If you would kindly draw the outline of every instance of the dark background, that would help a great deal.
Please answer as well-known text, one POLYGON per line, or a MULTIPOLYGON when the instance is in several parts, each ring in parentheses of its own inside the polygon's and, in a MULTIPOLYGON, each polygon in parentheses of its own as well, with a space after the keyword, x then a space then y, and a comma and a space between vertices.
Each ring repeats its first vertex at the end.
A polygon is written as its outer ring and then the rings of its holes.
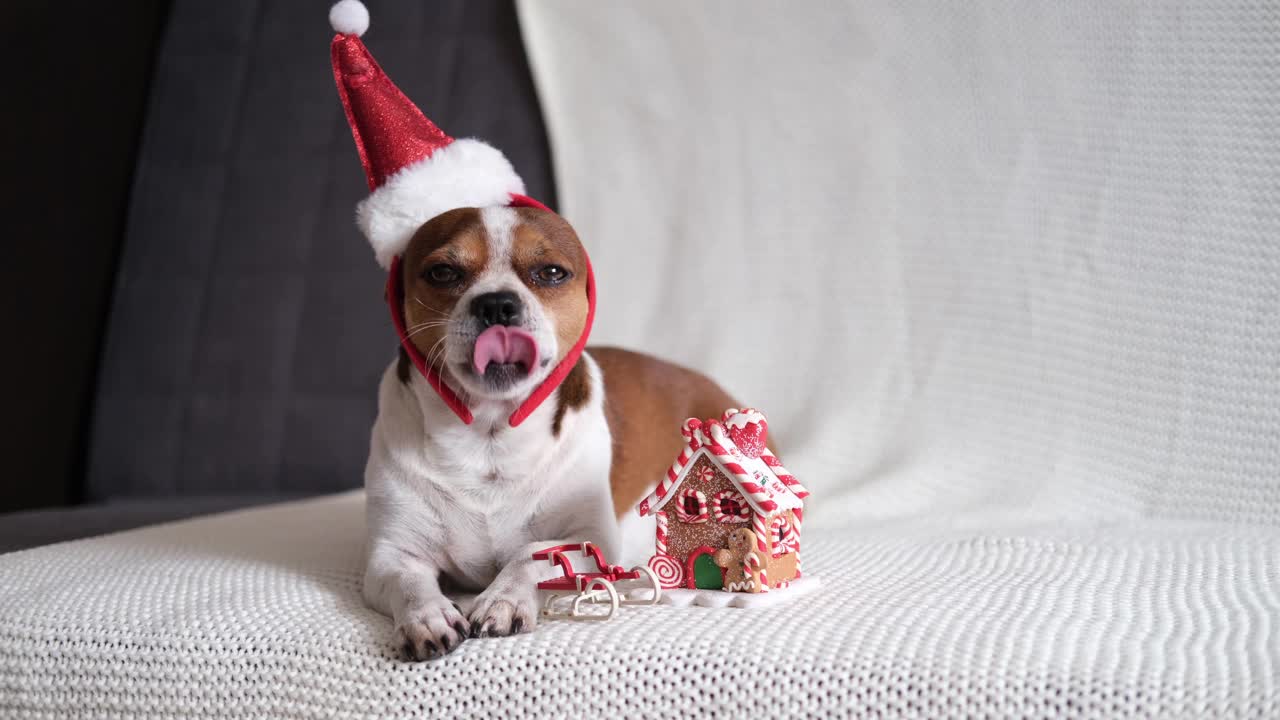
POLYGON ((170 3, 157 0, 133 0, 125 3, 6 3, 0 6, 0 51, 8 76, 3 124, 4 279, 9 297, 0 307, 0 326, 8 329, 8 351, 0 354, 0 369, 10 389, 3 449, 7 470, 0 492, 0 511, 81 501, 92 393, 118 256, 124 234, 127 204, 155 53, 170 3))
MULTIPOLYGON (((133 0, 126 3, 5 4, 0 12, 8 77, 4 117, 4 282, 10 290, 2 319, 9 341, 0 361, 11 392, 3 441, 8 474, 0 489, 0 512, 78 504, 167 503, 152 519, 193 511, 209 499, 235 497, 235 505, 359 486, 379 376, 396 343, 381 300, 382 274, 352 222, 353 207, 368 191, 332 82, 326 2, 279 0, 224 2, 133 0)), ((505 151, 535 196, 555 206, 546 137, 511 2, 444 0, 430 3, 368 2, 374 21, 364 39, 393 80, 450 135, 483 137, 505 151)))

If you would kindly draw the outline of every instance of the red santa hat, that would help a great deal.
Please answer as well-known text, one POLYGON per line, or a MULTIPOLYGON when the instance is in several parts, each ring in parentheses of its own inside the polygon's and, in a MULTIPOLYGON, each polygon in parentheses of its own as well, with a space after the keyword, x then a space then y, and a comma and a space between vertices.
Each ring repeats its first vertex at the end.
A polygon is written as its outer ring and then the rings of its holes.
MULTIPOLYGON (((329 18, 335 33, 330 50, 335 81, 372 194, 357 205, 357 224, 373 247, 377 261, 388 273, 386 299, 402 348, 427 381, 461 420, 471 424, 473 416, 463 399, 448 386, 407 337, 402 307, 403 293, 399 260, 413 235, 423 223, 448 210, 463 207, 517 206, 549 209, 523 194, 525 185, 503 153, 476 138, 456 140, 439 129, 392 83, 360 39, 369 26, 369 12, 359 0, 342 0, 331 7, 329 18)), ((587 318, 580 338, 550 374, 510 415, 509 425, 518 426, 560 385, 576 364, 583 351, 593 323, 596 297, 594 276, 588 258, 586 265, 587 318)))
POLYGON ((430 121, 387 77, 360 38, 369 27, 369 12, 359 0, 342 0, 331 8, 329 18, 336 35, 331 47, 334 77, 372 193, 357 206, 357 224, 374 249, 378 263, 387 270, 393 258, 403 252, 414 232, 430 218, 457 207, 501 206, 525 192, 524 183, 505 156, 493 146, 476 139, 453 139, 430 121))

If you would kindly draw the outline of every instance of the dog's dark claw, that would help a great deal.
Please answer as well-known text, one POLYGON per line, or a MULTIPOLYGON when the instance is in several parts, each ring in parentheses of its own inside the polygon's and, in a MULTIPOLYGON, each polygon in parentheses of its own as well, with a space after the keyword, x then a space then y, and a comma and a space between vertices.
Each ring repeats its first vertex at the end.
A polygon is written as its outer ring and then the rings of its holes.
POLYGON ((440 655, 440 649, 433 641, 427 640, 424 644, 425 654, 428 660, 440 655))
POLYGON ((416 659, 414 648, 412 642, 406 640, 401 649, 402 655, 407 659, 411 661, 416 659))
POLYGON ((512 622, 511 627, 510 634, 518 634, 523 627, 523 620, 519 617, 515 617, 512 622))
POLYGON ((464 621, 459 620, 454 623, 453 627, 458 634, 459 638, 462 639, 468 637, 469 632, 464 621))

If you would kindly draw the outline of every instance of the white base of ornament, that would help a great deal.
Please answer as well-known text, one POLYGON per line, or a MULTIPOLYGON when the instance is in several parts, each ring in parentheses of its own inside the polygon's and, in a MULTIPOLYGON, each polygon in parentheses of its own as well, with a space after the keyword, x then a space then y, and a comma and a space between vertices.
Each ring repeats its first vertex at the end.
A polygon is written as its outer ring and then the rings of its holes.
MULTIPOLYGON (((806 576, 791 583, 789 587, 781 589, 773 589, 765 593, 730 592, 719 590, 664 589, 659 603, 680 607, 686 606, 751 608, 764 607, 788 601, 818 589, 821 584, 820 577, 806 576)), ((648 592, 642 589, 638 592, 648 592)))

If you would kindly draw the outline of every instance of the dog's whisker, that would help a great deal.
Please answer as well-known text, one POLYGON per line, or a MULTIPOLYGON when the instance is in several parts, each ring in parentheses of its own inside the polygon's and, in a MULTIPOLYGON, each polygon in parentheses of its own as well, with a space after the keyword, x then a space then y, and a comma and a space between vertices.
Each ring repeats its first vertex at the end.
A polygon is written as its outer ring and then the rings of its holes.
POLYGON ((437 340, 437 341, 427 354, 427 361, 426 363, 428 367, 434 367, 435 355, 437 351, 437 347, 441 348, 440 353, 441 358, 443 358, 444 351, 447 349, 444 344, 448 337, 447 335, 437 340))
POLYGON ((406 330, 414 330, 429 327, 438 327, 448 325, 448 321, 426 321, 428 322, 418 323, 407 327, 406 330))
POLYGON ((442 317, 448 317, 448 313, 442 309, 433 308, 425 303, 419 298, 415 296, 413 300, 427 310, 434 313, 442 317))
POLYGON ((442 327, 438 325, 421 325, 410 327, 405 329, 406 334, 415 334, 422 331, 429 330, 440 327, 442 327))
POLYGON ((430 329, 433 327, 437 327, 440 325, 434 325, 432 326, 426 326, 418 327, 406 333, 406 339, 410 338, 417 334, 430 329))
MULTIPOLYGON (((439 357, 434 358, 442 361, 448 350, 447 341, 450 335, 446 334, 436 343, 439 347, 439 357)), ((431 351, 435 352, 436 348, 434 345, 431 351)))

